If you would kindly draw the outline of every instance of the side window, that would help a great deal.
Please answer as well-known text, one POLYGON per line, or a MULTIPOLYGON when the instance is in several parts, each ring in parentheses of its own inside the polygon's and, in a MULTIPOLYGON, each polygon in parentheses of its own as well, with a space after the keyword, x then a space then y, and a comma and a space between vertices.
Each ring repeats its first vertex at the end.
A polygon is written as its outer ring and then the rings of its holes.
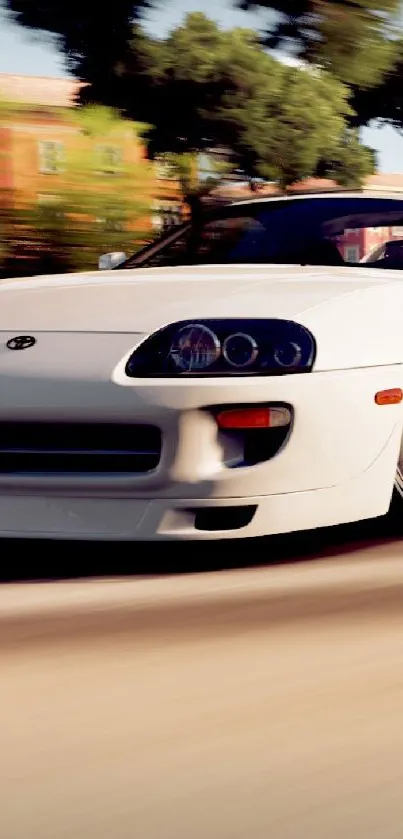
POLYGON ((178 235, 174 242, 163 247, 158 251, 149 257, 149 259, 144 263, 144 267, 159 267, 180 265, 186 263, 186 258, 188 251, 190 236, 190 232, 186 231, 182 235, 178 235))
POLYGON ((210 262, 223 261, 228 263, 246 260, 251 262, 257 257, 260 247, 262 234, 266 237, 266 230, 262 224, 253 217, 236 217, 212 222, 204 226, 197 249, 200 262, 206 261, 210 262))
POLYGON ((39 161, 39 171, 43 174, 56 174, 62 171, 64 154, 63 145, 61 142, 51 141, 40 141, 38 145, 39 161))
POLYGON ((255 252, 256 238, 266 233, 265 227, 252 217, 233 217, 206 223, 197 233, 188 231, 176 239, 172 244, 168 245, 155 254, 145 263, 145 267, 154 267, 187 264, 203 264, 225 263, 230 264, 242 260, 242 256, 246 261, 253 261, 255 252))

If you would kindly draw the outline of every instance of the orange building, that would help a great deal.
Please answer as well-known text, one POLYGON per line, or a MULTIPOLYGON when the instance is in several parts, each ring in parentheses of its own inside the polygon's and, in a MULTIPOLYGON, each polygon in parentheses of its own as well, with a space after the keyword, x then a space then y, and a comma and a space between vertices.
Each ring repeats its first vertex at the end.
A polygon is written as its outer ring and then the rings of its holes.
MULTIPOLYGON (((81 84, 73 80, 61 78, 45 78, 4 74, 0 74, 0 189, 4 201, 12 195, 14 201, 35 202, 45 202, 62 187, 64 172, 63 162, 67 154, 79 148, 82 141, 82 132, 73 115, 81 84)), ((112 139, 98 144, 96 148, 103 174, 112 174, 120 164, 140 167, 144 162, 144 173, 151 167, 152 175, 146 179, 151 209, 149 227, 158 226, 160 218, 166 218, 169 213, 178 213, 181 204, 178 184, 171 179, 162 178, 158 166, 148 163, 145 144, 135 134, 131 125, 129 131, 120 135, 118 143, 112 139)))

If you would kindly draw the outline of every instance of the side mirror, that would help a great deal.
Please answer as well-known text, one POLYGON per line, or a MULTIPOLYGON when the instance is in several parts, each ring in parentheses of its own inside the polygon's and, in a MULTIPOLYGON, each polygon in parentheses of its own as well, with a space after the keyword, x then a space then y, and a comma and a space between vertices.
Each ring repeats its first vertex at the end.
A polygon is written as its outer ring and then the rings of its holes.
POLYGON ((109 270, 113 269, 117 267, 126 261, 127 257, 126 252, 111 252, 100 256, 98 266, 99 270, 109 270))

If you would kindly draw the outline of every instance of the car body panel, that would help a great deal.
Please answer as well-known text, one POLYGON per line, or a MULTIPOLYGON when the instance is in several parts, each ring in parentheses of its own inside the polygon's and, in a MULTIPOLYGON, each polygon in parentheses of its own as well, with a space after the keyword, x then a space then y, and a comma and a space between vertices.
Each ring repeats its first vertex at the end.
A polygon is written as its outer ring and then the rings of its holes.
MULTIPOLYGON (((188 319, 197 320, 222 317, 279 318, 295 320, 312 330, 319 347, 314 371, 393 364, 403 362, 403 343, 401 339, 401 313, 403 309, 403 283, 399 272, 357 268, 316 268, 261 266, 206 266, 197 268, 131 270, 112 272, 100 279, 95 275, 76 275, 61 278, 43 278, 0 284, 0 329, 7 338, 17 334, 52 332, 58 342, 57 333, 72 333, 66 338, 62 356, 71 353, 78 340, 73 333, 126 334, 138 336, 133 343, 172 322, 188 319)), ((63 357, 55 358, 54 363, 64 365, 63 357)), ((40 345, 33 351, 37 357, 40 345)))
POLYGON ((322 268, 294 266, 263 266, 235 265, 231 266, 194 266, 167 268, 132 269, 94 274, 80 274, 35 278, 0 283, 0 330, 26 331, 151 332, 170 322, 190 318, 233 317, 266 317, 297 318, 305 311, 313 309, 339 297, 387 284, 386 272, 346 268, 322 268))

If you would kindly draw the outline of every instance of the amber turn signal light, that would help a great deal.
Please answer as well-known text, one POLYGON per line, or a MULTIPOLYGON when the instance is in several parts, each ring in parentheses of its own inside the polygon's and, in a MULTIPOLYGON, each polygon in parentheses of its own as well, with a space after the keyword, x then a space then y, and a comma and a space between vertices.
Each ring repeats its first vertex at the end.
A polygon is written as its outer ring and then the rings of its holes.
POLYGON ((386 405, 395 405, 401 403, 403 399, 403 390, 399 388, 393 388, 377 392, 375 396, 375 400, 376 404, 381 406, 386 405))

